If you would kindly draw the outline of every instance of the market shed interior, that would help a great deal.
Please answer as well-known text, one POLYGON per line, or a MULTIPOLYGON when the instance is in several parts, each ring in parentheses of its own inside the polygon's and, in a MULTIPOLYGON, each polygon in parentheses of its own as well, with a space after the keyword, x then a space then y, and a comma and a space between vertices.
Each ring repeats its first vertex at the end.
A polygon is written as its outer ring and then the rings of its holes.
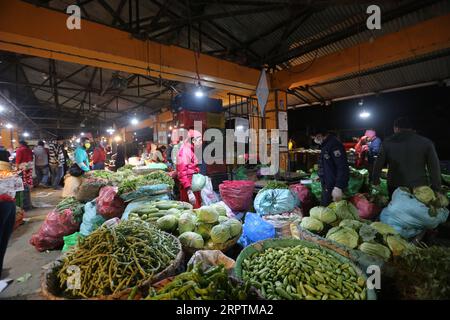
MULTIPOLYGON (((359 149, 362 136, 373 131, 383 142, 394 134, 394 121, 400 117, 410 118, 415 132, 431 140, 439 160, 439 175, 442 179, 442 194, 449 196, 450 151, 448 142, 450 131, 450 0, 382 1, 370 10, 371 3, 363 1, 219 0, 79 0, 72 3, 61 0, 0 0, 0 152, 8 152, 7 160, 1 160, 0 195, 12 196, 16 206, 16 225, 6 252, 2 277, 14 279, 0 293, 0 299, 38 299, 59 296, 51 287, 41 291, 41 277, 50 263, 59 256, 65 242, 62 237, 78 233, 80 224, 85 223, 86 208, 81 209, 78 226, 67 227, 52 243, 42 235, 42 226, 49 222, 49 211, 56 212, 65 205, 72 210, 95 203, 99 217, 99 200, 114 188, 118 207, 97 222, 140 214, 129 206, 147 191, 154 201, 186 201, 196 208, 222 201, 229 216, 245 222, 250 212, 276 227, 276 238, 290 237, 313 241, 297 234, 289 227, 310 216, 309 209, 320 205, 326 188, 317 180, 321 146, 313 137, 324 128, 341 142, 350 168, 350 179, 341 201, 351 201, 358 211, 359 195, 373 196, 373 168, 368 149, 359 149), (228 129, 247 133, 254 129, 255 137, 235 138, 214 151, 230 162, 198 164, 198 171, 206 181, 196 196, 192 189, 194 179, 191 172, 186 184, 170 151, 183 140, 173 139, 193 127, 196 121, 201 123, 200 134, 212 128, 225 136, 228 129), (57 165, 36 163, 36 151, 31 161, 33 169, 28 182, 17 157, 23 140, 34 150, 41 140, 48 151, 55 140, 64 141, 61 177, 57 165), (283 211, 262 214, 258 197, 263 192, 286 189, 297 204, 283 211), (262 175, 261 149, 270 150, 275 144, 279 151, 268 158, 279 163, 277 171, 262 175), (84 198, 77 193, 83 182, 91 178, 109 180, 84 198), (85 150, 89 172, 76 176, 73 166, 83 171, 76 157, 79 147, 85 150), (276 141, 262 142, 262 132, 280 134, 276 141), (162 190, 139 188, 158 184, 170 186, 162 190), (369 27, 378 14, 382 28, 369 27), (96 167, 100 146, 105 154, 96 167), (305 201, 300 190, 308 190, 309 198, 305 201), (153 173, 147 180, 132 179, 153 173)), ((448 205, 436 207, 436 226, 423 228, 407 240, 449 246, 448 205)), ((230 227, 229 239, 219 244, 210 242, 212 247, 235 259, 253 242, 230 227)), ((387 189, 383 205, 372 197, 364 199, 380 208, 368 220, 378 220, 381 211, 393 197, 387 189)), ((188 257, 211 239, 209 231, 197 232, 203 245, 195 250, 182 241, 183 251, 188 257)), ((210 151, 213 142, 204 134, 202 149, 210 151)), ((332 225, 324 223, 318 234, 324 239, 332 225)), ((157 218, 165 210, 164 203, 151 209, 157 218)), ((286 297, 278 293, 268 294, 264 287, 265 298, 286 297)), ((285 286, 288 296, 297 297, 293 287, 285 286)), ((381 186, 390 178, 384 167, 381 186)), ((172 233, 181 237, 181 231, 172 226, 172 233)), ((191 144, 197 138, 191 129, 191 144)), ((391 293, 376 292, 381 298, 391 293)), ((183 211, 182 204, 172 208, 183 211)), ((150 223, 152 213, 145 214, 150 223)))

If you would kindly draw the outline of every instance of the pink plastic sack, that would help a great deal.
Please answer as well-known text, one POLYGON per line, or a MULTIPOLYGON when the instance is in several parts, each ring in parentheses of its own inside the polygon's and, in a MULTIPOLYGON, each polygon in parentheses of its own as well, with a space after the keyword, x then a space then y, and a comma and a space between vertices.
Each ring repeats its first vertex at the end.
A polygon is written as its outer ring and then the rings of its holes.
POLYGON ((80 224, 73 219, 73 215, 71 209, 65 209, 62 213, 58 213, 55 211, 50 212, 47 216, 44 222, 37 233, 33 234, 30 240, 30 244, 36 247, 37 251, 42 251, 54 249, 58 249, 62 247, 64 243, 63 237, 71 234, 75 232, 79 229, 80 224))
POLYGON ((125 210, 125 203, 118 195, 118 187, 106 186, 100 189, 99 197, 96 200, 96 205, 97 213, 106 219, 109 219, 117 217, 120 218, 125 210))
POLYGON ((358 209, 358 213, 360 217, 360 218, 367 219, 372 219, 379 215, 379 214, 381 210, 378 206, 373 203, 369 201, 366 194, 355 194, 350 200, 351 203, 358 209))
POLYGON ((253 195, 255 184, 253 181, 243 180, 230 181, 226 180, 221 184, 219 186, 219 190, 223 201, 235 212, 242 212, 247 210, 250 206, 252 202, 253 195))
POLYGON ((294 184, 289 187, 289 188, 293 193, 297 195, 300 201, 300 205, 302 209, 302 213, 305 215, 309 215, 309 213, 310 209, 314 206, 313 203, 313 199, 310 192, 309 188, 304 185, 300 184, 294 184))

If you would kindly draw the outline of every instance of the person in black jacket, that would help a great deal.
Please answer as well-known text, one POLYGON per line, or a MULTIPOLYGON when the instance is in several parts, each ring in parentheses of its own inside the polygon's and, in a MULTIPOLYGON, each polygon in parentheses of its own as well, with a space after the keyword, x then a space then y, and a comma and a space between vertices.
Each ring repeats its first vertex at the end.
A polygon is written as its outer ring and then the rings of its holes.
POLYGON ((404 117, 396 120, 394 124, 394 134, 383 142, 381 148, 380 153, 374 165, 373 180, 373 185, 379 185, 382 169, 386 163, 388 167, 387 183, 390 197, 397 187, 405 187, 412 188, 420 186, 430 185, 434 191, 440 191, 441 187, 441 179, 440 164, 433 142, 413 131, 411 122, 408 118, 404 117))
POLYGON ((11 156, 8 150, 2 145, 0 145, 0 161, 9 162, 9 157, 11 156))
POLYGON ((319 170, 318 174, 322 185, 322 192, 321 205, 326 206, 333 201, 340 201, 343 197, 343 191, 348 187, 349 173, 349 167, 344 146, 335 136, 329 133, 327 129, 319 128, 313 136, 314 142, 320 145, 321 149, 321 153, 319 159, 319 170))

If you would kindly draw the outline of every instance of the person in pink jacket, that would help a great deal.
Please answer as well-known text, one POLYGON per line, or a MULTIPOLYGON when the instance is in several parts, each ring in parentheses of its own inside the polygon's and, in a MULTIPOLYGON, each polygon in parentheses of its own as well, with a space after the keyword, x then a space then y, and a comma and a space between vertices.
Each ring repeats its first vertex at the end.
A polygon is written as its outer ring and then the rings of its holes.
POLYGON ((195 130, 189 130, 188 136, 184 141, 178 153, 176 167, 179 183, 180 181, 180 200, 191 203, 195 209, 201 207, 201 196, 200 192, 192 192, 191 187, 192 179, 193 175, 199 172, 198 161, 194 151, 194 147, 201 147, 202 143, 202 137, 201 133, 195 130))

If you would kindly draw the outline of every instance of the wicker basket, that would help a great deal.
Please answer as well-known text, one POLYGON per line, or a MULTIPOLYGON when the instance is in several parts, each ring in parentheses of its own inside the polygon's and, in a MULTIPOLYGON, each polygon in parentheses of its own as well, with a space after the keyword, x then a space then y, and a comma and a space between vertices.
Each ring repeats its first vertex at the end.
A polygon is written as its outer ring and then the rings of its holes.
MULTIPOLYGON (((49 265, 49 267, 43 272, 41 280, 41 293, 47 300, 74 300, 63 296, 63 291, 59 286, 59 280, 57 276, 58 271, 62 265, 64 255, 49 265)), ((172 235, 171 236, 175 238, 178 244, 179 250, 177 255, 173 261, 168 267, 152 277, 144 281, 140 286, 144 288, 149 286, 168 277, 175 275, 180 266, 184 260, 184 254, 178 239, 172 235)), ((92 297, 86 300, 126 300, 132 288, 127 288, 115 294, 103 296, 92 297)))
MULTIPOLYGON (((328 247, 324 248, 320 244, 304 240, 294 239, 270 239, 257 242, 245 248, 238 257, 236 261, 235 274, 240 280, 242 277, 242 264, 245 259, 249 257, 254 253, 261 252, 269 248, 275 248, 290 247, 300 245, 310 248, 319 248, 325 251, 343 263, 346 263, 351 265, 357 274, 359 276, 363 277, 366 282, 367 278, 366 274, 350 259, 342 255, 333 248, 328 247)), ((367 289, 367 300, 376 300, 376 292, 372 289, 367 289)))

